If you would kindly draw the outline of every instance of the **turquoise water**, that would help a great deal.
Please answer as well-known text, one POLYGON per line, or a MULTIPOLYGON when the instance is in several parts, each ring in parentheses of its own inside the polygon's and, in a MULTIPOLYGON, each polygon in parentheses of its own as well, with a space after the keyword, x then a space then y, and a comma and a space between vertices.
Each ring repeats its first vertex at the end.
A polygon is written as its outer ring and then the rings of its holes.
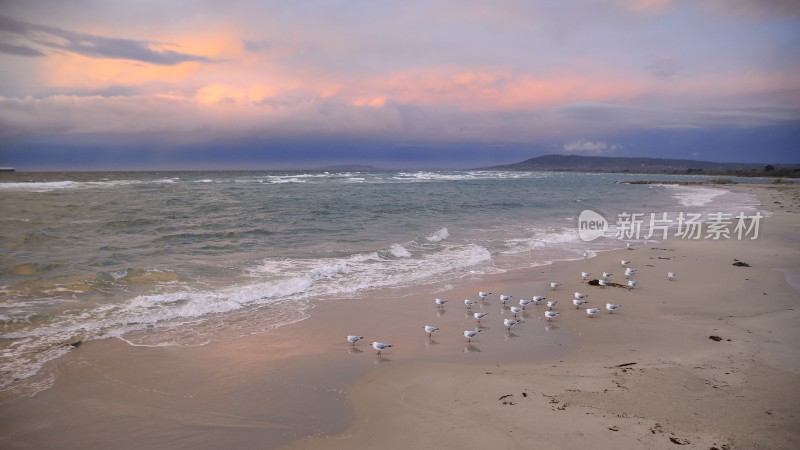
POLYGON ((64 354, 77 342, 117 337, 136 345, 194 345, 264 331, 308 317, 310 303, 331 299, 365 296, 379 288, 405 288, 411 294, 417 285, 439 283, 444 288, 468 277, 580 258, 583 254, 624 246, 623 241, 605 237, 587 244, 578 238, 576 219, 583 209, 592 209, 611 218, 623 211, 654 212, 716 207, 752 207, 752 199, 742 199, 721 189, 615 184, 619 180, 647 178, 641 175, 453 171, 449 172, 226 172, 9 174, 0 176, 0 250, 0 387, 31 376, 47 361, 64 354))

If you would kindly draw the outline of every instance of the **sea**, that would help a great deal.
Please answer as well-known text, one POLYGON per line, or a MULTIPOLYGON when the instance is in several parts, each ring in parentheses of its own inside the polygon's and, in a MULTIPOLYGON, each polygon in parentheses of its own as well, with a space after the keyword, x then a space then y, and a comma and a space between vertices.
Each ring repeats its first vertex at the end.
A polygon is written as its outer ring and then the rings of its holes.
POLYGON ((118 339, 135 346, 198 346, 271 330, 309 317, 316 302, 365 297, 390 287, 413 296, 424 286, 441 286, 430 298, 474 277, 595 256, 597 252, 633 245, 649 245, 644 237, 613 236, 619 213, 666 213, 722 211, 753 213, 756 199, 718 187, 623 183, 643 179, 703 181, 704 177, 484 171, 414 171, 154 172, 28 173, 0 174, 0 390, 29 386, 20 392, 36 392, 54 381, 41 368, 89 340, 118 339), (606 235, 590 242, 580 239, 577 220, 583 210, 593 210, 607 219, 611 227, 606 235))

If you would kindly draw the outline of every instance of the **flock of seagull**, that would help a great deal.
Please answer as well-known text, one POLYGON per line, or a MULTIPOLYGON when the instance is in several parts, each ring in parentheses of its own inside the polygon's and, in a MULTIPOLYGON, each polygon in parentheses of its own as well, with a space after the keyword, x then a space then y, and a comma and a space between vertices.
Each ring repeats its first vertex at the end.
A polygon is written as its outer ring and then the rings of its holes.
MULTIPOLYGON (((538 295, 528 299, 518 299, 518 306, 510 306, 509 310, 514 314, 514 318, 503 318, 503 325, 509 330, 520 323, 518 319, 527 306, 545 303, 548 309, 544 313, 545 320, 550 321, 558 316, 560 312, 552 310, 558 305, 558 300, 547 300, 546 296, 538 295)), ((476 328, 463 331, 463 335, 469 344, 481 331, 481 321, 488 316, 489 312, 473 312, 472 315, 478 324, 476 328)), ((629 266, 632 261, 626 260, 620 260, 621 266, 625 268, 624 273, 627 280, 627 285, 613 284, 631 290, 638 285, 637 280, 630 279, 636 275, 637 270, 629 266)), ((581 292, 574 292, 572 303, 578 309, 587 304, 589 295, 581 292)), ((614 274, 606 271, 602 273, 602 278, 594 280, 599 287, 604 288, 612 284, 609 280, 614 274)), ((391 344, 374 341, 371 346, 380 354, 384 351, 394 346, 391 344)), ((440 328, 426 324, 423 329, 430 340, 434 333, 438 332, 440 328)), ((618 310, 623 305, 615 303, 605 303, 605 309, 611 314, 618 310)), ((586 307, 585 311, 588 317, 593 318, 602 310, 597 307, 586 307)), ((505 307, 511 301, 512 295, 501 294, 497 297, 505 307)), ((353 346, 365 337, 357 335, 348 335, 347 340, 353 346)), ((478 295, 482 304, 491 296, 491 292, 480 291, 478 295)), ((477 303, 470 299, 465 299, 464 304, 468 312, 472 312, 472 308, 477 303)), ((447 301, 437 297, 434 301, 437 308, 443 309, 447 301)), ((592 274, 583 270, 580 275, 584 281, 589 280, 592 274)), ((674 281, 678 273, 670 271, 666 274, 669 281, 674 281)), ((558 282, 550 282, 549 285, 552 290, 557 290, 562 284, 558 282)), ((587 258, 589 254, 585 253, 583 257, 587 258)), ((633 249, 629 244, 628 248, 633 249)))

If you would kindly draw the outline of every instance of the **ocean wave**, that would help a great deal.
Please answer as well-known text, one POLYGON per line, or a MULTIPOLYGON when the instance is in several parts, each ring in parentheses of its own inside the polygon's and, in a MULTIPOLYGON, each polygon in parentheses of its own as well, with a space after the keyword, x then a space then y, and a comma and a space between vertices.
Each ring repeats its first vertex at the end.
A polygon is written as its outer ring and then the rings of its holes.
POLYGON ((686 207, 698 207, 710 204, 715 198, 730 191, 724 189, 700 186, 668 185, 663 185, 673 191, 673 197, 678 200, 679 204, 686 207))
POLYGON ((443 240, 445 240, 450 236, 449 232, 447 228, 443 228, 426 237, 426 241, 427 240, 431 242, 439 242, 443 240))

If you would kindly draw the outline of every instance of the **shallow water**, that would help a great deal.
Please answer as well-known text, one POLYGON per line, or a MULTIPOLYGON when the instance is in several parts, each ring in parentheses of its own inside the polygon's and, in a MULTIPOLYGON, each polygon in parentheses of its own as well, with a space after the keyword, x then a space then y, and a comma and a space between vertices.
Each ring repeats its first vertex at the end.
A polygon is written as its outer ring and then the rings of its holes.
POLYGON ((0 250, 0 387, 34 375, 44 363, 71 350, 71 344, 116 336, 133 345, 197 345, 265 331, 306 318, 312 302, 335 298, 364 297, 378 289, 403 288, 411 295, 419 284, 439 284, 444 289, 467 277, 582 258, 583 254, 624 246, 624 241, 605 237, 587 244, 579 239, 576 219, 583 209, 598 211, 611 221, 621 212, 671 212, 714 209, 753 210, 754 202, 718 188, 614 184, 616 180, 643 179, 642 175, 454 171, 450 172, 232 172, 3 174, 0 178, 0 250))

